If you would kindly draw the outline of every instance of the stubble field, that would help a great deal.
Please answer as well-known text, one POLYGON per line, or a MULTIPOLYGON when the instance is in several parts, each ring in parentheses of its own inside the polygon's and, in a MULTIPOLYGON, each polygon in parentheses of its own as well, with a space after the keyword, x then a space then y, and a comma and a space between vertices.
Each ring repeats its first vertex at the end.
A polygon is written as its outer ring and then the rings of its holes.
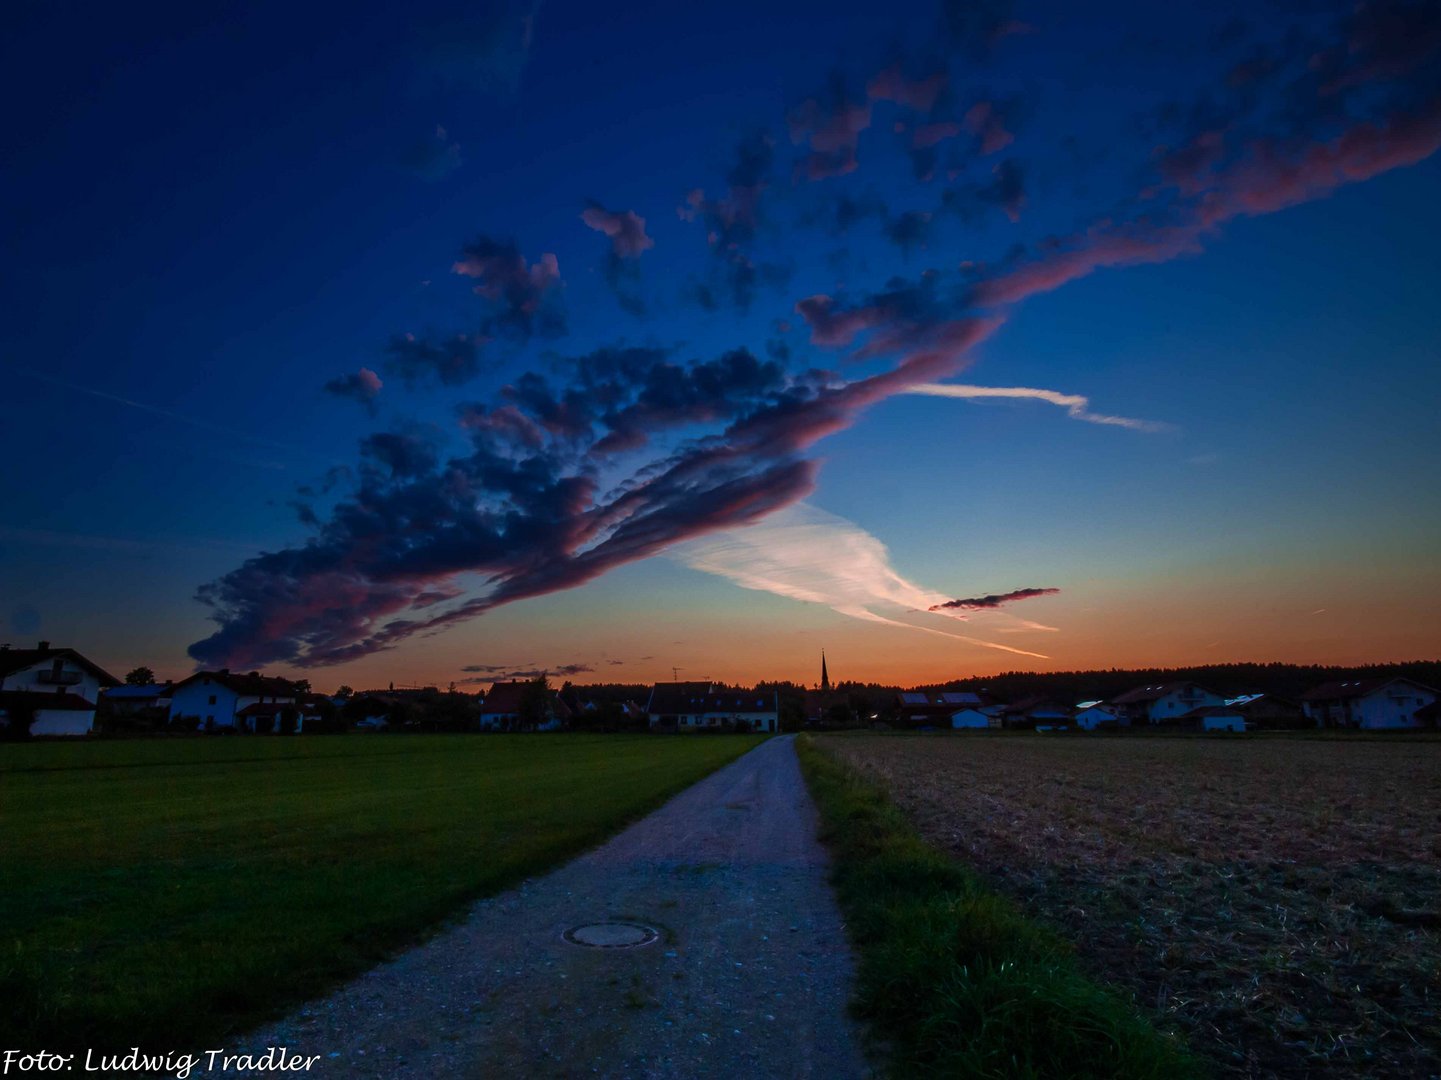
POLYGON ((929 841, 977 870, 1074 943, 1084 967, 1184 1034, 1224 1074, 1254 1076, 1426 1076, 1441 1070, 1441 741, 1363 740, 909 736, 825 736, 820 745, 886 788, 929 841))

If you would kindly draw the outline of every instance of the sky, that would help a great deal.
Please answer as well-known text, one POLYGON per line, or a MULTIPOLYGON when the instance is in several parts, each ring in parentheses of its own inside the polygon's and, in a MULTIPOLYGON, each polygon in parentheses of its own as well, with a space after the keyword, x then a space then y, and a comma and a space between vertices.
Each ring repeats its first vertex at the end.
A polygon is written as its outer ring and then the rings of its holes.
POLYGON ((989 672, 1261 661, 1350 664, 1441 655, 1441 450, 1436 418, 1441 399, 1441 5, 1374 1, 1177 4, 1028 2, 583 4, 558 2, 373 4, 362 0, 340 12, 290 4, 21 4, 0 48, 8 114, 0 445, 0 640, 69 644, 120 674, 141 663, 175 679, 199 667, 263 670, 330 685, 480 685, 533 671, 578 681, 817 679, 824 648, 832 678, 919 684, 989 672))

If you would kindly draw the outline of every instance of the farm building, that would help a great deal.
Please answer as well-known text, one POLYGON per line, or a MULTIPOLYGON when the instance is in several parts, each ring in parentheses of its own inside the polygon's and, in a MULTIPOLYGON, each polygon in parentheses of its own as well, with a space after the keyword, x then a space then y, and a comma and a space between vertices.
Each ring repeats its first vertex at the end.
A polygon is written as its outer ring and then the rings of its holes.
POLYGON ((1139 687, 1111 699, 1109 704, 1114 708, 1121 726, 1146 725, 1158 725, 1174 723, 1187 713, 1204 706, 1222 705, 1226 702, 1222 696, 1193 682, 1176 682, 1139 687))
POLYGON ((1392 729, 1407 729, 1425 726, 1425 717, 1416 715, 1436 701, 1441 693, 1412 680, 1400 678, 1375 678, 1326 683, 1303 694, 1302 701, 1306 715, 1319 727, 1331 728, 1392 729))
POLYGON ((120 685, 117 679, 73 649, 52 647, 48 641, 40 641, 35 649, 15 649, 8 646, 0 647, 0 694, 5 695, 0 708, 4 713, 5 726, 28 722, 30 734, 83 736, 93 730, 96 705, 102 689, 120 685))
POLYGON ((255 730, 252 714, 241 717, 242 712, 252 705, 295 705, 298 695, 292 684, 285 679, 264 676, 257 672, 241 674, 222 669, 217 671, 201 671, 172 687, 169 717, 172 726, 194 727, 204 731, 228 730, 232 731, 255 730))
POLYGON ((739 688, 731 688, 704 682, 673 682, 654 684, 646 709, 651 729, 680 731, 742 727, 758 732, 775 732, 779 730, 779 701, 776 692, 739 688))

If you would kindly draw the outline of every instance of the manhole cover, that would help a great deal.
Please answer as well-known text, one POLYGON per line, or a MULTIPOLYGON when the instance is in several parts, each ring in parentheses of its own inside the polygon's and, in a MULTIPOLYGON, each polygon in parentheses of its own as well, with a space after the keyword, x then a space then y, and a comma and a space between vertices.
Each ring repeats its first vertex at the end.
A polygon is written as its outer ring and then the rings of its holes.
POLYGON ((566 941, 579 946, 607 949, 631 948, 649 944, 657 939, 657 932, 651 928, 637 923, 621 922, 600 922, 577 926, 566 931, 563 936, 566 941))

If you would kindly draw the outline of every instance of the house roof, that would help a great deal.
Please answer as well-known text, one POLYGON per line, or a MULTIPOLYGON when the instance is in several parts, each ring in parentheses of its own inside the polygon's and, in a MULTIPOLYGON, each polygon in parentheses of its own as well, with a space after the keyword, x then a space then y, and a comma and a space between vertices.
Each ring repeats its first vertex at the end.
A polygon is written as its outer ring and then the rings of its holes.
POLYGON ((170 695, 173 688, 170 684, 131 685, 127 684, 109 688, 103 691, 103 696, 110 700, 147 700, 170 695))
POLYGON ((1027 697, 1002 707, 1000 711, 1002 715, 1012 716, 1017 715, 1025 715, 1033 713, 1048 713, 1067 716, 1071 715, 1072 709, 1042 694, 1027 697))
POLYGON ((224 687, 241 696, 286 696, 294 698, 298 693, 289 681, 278 677, 265 676, 257 672, 237 673, 222 671, 200 671, 177 684, 173 689, 178 689, 205 678, 224 687))
POLYGON ((1300 708, 1295 701, 1278 695, 1261 692, 1244 694, 1233 697, 1226 700, 1226 705, 1243 711, 1259 704, 1268 703, 1284 706, 1293 709, 1300 708))
POLYGON ((1368 696, 1395 683, 1401 683, 1434 693, 1439 692, 1414 680, 1398 677, 1381 677, 1368 679, 1348 680, 1327 682, 1308 691, 1302 695, 1302 700, 1310 702, 1324 701, 1351 700, 1368 696))
POLYGON ((987 703, 982 696, 974 692, 962 691, 909 690, 900 692, 898 698, 902 707, 917 707, 922 706, 960 708, 968 707, 977 708, 987 703))
POLYGON ((647 711, 653 715, 670 715, 700 713, 775 712, 778 707, 776 693, 745 688, 727 688, 710 683, 675 682, 654 684, 647 711))
POLYGON ((72 648, 51 648, 48 642, 43 642, 40 647, 30 649, 0 648, 0 677, 7 676, 35 665, 52 661, 57 658, 68 659, 89 671, 105 686, 119 686, 120 681, 72 648))
POLYGON ((1210 693, 1214 693, 1194 682, 1188 681, 1178 681, 1162 684, 1150 685, 1139 687, 1110 699, 1111 704, 1134 704, 1158 700, 1173 692, 1192 687, 1210 693))
POLYGON ((510 680, 511 681, 494 683, 485 697, 482 707, 482 714, 501 714, 505 715, 519 713, 529 682, 510 680))
POLYGON ((60 711, 78 711, 95 712, 96 705, 77 695, 66 692, 54 693, 39 691, 0 691, 0 710, 9 711, 24 709, 38 709, 60 711))

